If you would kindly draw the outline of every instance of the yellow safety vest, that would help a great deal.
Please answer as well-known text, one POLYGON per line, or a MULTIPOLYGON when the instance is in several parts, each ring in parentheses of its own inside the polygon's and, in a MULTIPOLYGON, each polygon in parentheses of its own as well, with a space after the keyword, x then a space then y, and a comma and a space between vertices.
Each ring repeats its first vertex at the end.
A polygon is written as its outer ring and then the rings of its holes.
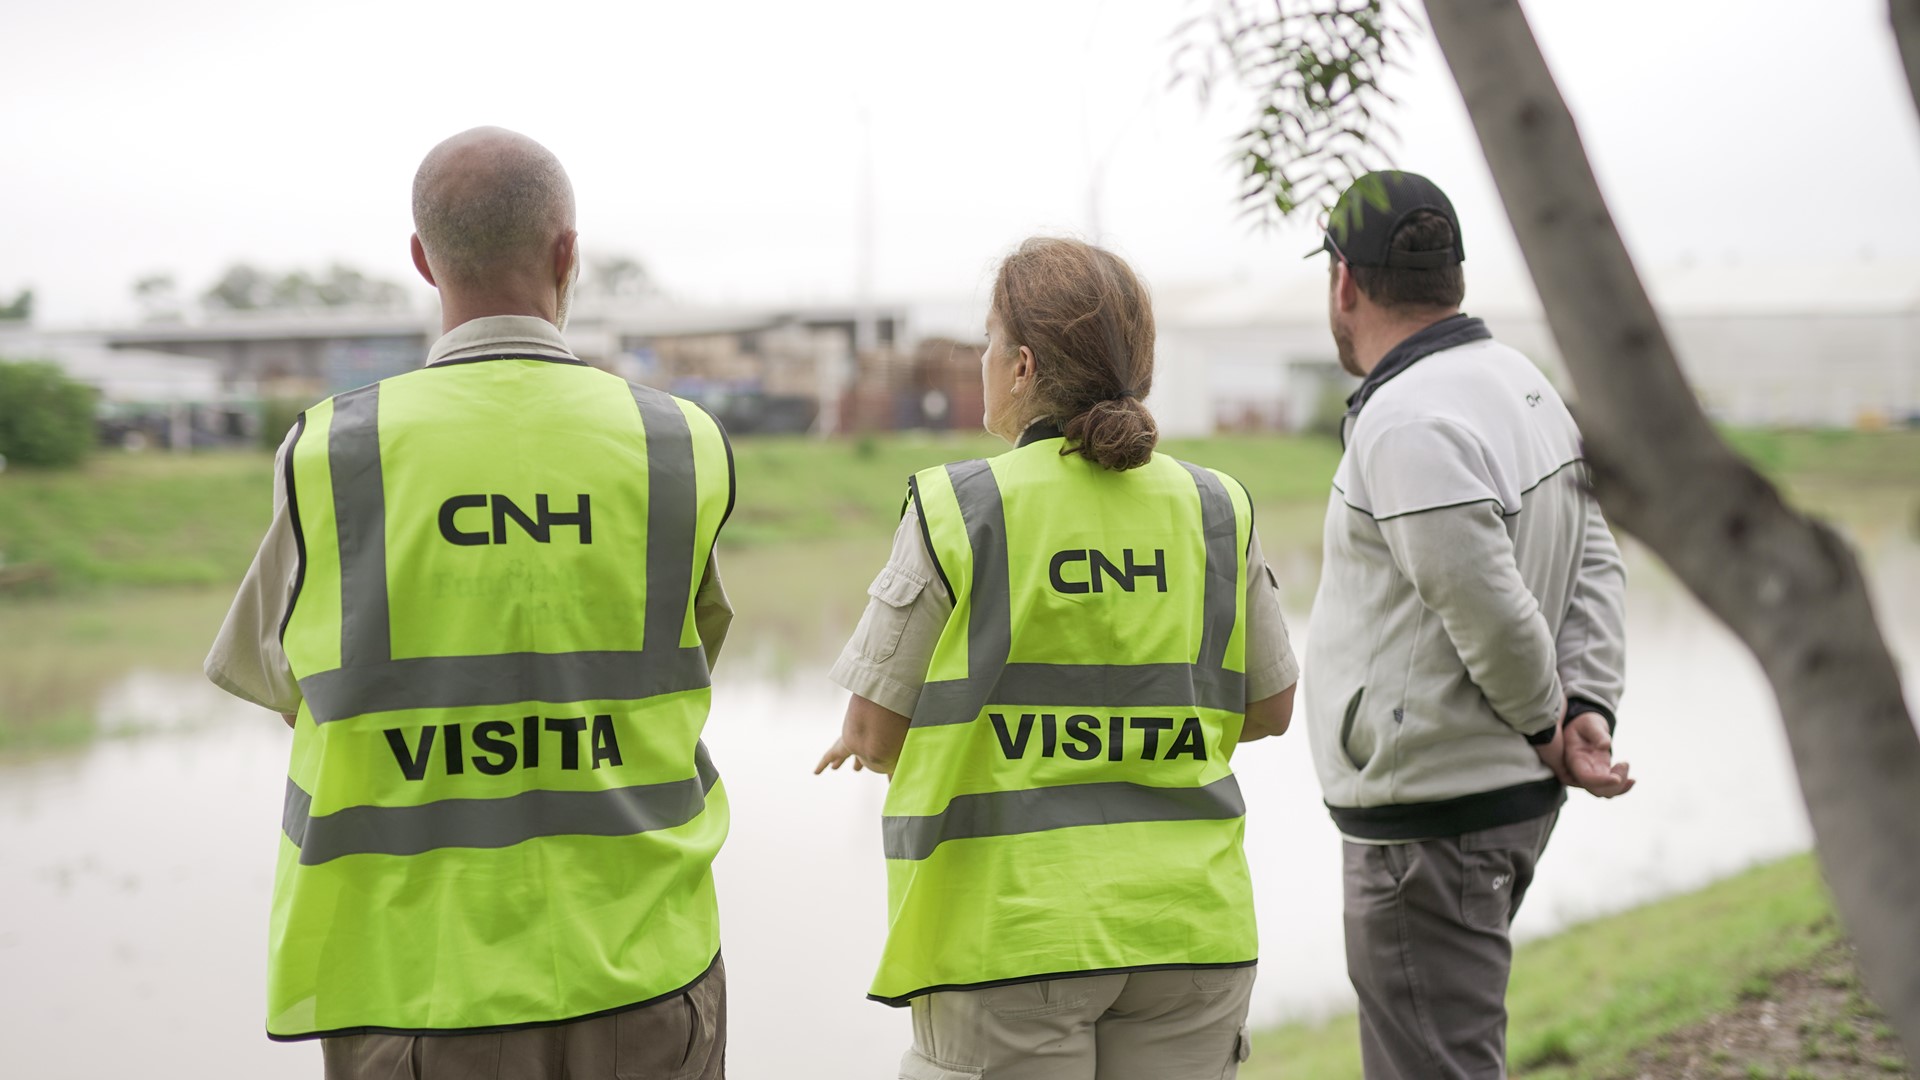
POLYGON ((668 997, 701 978, 718 955, 718 921, 710 865, 728 830, 728 801, 699 737, 709 711, 709 672, 693 618, 693 596, 733 497, 731 454, 717 422, 696 406, 573 361, 509 356, 437 364, 334 397, 305 412, 286 462, 287 494, 302 566, 281 638, 304 699, 295 725, 271 924, 268 1033, 277 1040, 377 1032, 454 1033, 579 1019, 668 997))
POLYGON ((1244 967, 1258 955, 1250 883, 1242 847, 1244 806, 1230 763, 1245 712, 1244 605, 1251 508, 1243 487, 1226 475, 1157 455, 1141 468, 1116 473, 1074 454, 1056 437, 1040 439, 991 460, 958 463, 918 473, 909 487, 954 610, 935 649, 886 800, 883 831, 889 876, 890 930, 870 997, 897 1006, 920 994, 1050 977, 1182 967, 1244 967))

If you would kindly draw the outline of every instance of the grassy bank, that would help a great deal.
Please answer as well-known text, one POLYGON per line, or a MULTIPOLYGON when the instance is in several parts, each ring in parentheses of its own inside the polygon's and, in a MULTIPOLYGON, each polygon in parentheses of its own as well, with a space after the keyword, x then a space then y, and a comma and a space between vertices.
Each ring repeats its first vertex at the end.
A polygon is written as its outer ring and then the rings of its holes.
POLYGON ((188 589, 118 589, 99 592, 80 604, 65 596, 31 596, 0 599, 0 731, 0 761, 8 756, 84 745, 104 735, 129 735, 143 731, 140 721, 113 708, 107 698, 132 672, 196 673, 219 625, 229 598, 225 588, 188 589))
MULTIPOLYGON (((921 469, 959 459, 992 455, 1006 448, 999 440, 983 435, 938 437, 906 435, 891 437, 825 441, 802 439, 742 439, 735 442, 739 502, 728 530, 728 542, 742 546, 863 534, 889 534, 898 519, 908 476, 921 469)), ((1206 439, 1168 440, 1160 447, 1166 453, 1221 469, 1242 480, 1259 506, 1323 503, 1339 456, 1338 444, 1325 439, 1260 436, 1224 436, 1206 439)))
MULTIPOLYGON (((1800 856, 1743 873, 1697 892, 1576 927, 1518 948, 1509 995, 1510 1063, 1516 1078, 1559 1080, 1685 1076, 1793 1080, 1862 1076, 1912 1076, 1878 1010, 1865 998, 1812 857, 1800 856)), ((1361 1077, 1356 1022, 1350 1014, 1320 1026, 1292 1025, 1255 1036, 1256 1058, 1240 1074, 1246 1080, 1292 1077, 1332 1080, 1361 1077)))
MULTIPOLYGON (((242 574, 269 516, 271 458, 254 452, 181 456, 102 453, 77 470, 49 472, 17 468, 0 473, 0 580, 13 573, 56 591, 96 585, 226 585, 242 574)), ((888 534, 897 519, 906 477, 916 470, 955 459, 994 453, 1002 445, 985 435, 902 435, 825 441, 796 438, 740 439, 735 444, 740 497, 725 543, 736 548, 888 534)), ((1311 543, 1340 449, 1334 441, 1309 437, 1223 436, 1196 440, 1167 440, 1166 452, 1229 471, 1247 485, 1261 514, 1261 533, 1270 548, 1293 542, 1311 543)), ((1920 432, 1871 433, 1736 432, 1733 437, 1742 451, 1797 493, 1920 485, 1920 432)))
POLYGON ((1910 430, 1870 433, 1846 431, 1785 431, 1733 429, 1722 432, 1731 444, 1766 474, 1784 483, 1797 494, 1811 488, 1863 488, 1883 486, 1911 486, 1920 482, 1920 431, 1910 430))
POLYGON ((271 507, 271 456, 249 453, 181 456, 101 452, 76 469, 47 471, 14 467, 0 474, 0 556, 7 568, 42 567, 51 571, 53 585, 62 588, 85 585, 191 585, 232 583, 243 573, 269 519, 271 507))
MULTIPOLYGON (((185 456, 100 453, 81 468, 59 472, 14 468, 0 474, 0 554, 5 566, 36 568, 35 581, 54 591, 101 585, 223 585, 237 580, 246 568, 270 514, 271 457, 263 453, 222 453, 185 456)), ((823 441, 800 438, 740 439, 735 444, 739 499, 725 538, 728 547, 749 548, 791 542, 870 536, 885 540, 897 521, 908 475, 950 460, 995 453, 1003 444, 985 436, 902 436, 823 441)), ((1167 442, 1168 452, 1228 470, 1241 478, 1263 506, 1322 501, 1338 454, 1337 446, 1324 440, 1228 437, 1167 442)))

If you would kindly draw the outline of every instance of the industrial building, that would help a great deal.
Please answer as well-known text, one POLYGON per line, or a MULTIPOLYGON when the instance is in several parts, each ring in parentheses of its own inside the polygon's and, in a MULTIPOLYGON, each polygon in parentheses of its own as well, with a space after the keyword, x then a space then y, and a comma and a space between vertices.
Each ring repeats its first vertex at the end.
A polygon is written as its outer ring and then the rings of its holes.
MULTIPOLYGON (((889 304, 693 307, 660 301, 586 302, 576 309, 565 335, 577 354, 599 368, 700 401, 737 434, 796 432, 835 434, 914 428, 973 430, 981 420, 979 358, 984 300, 965 298, 889 304)), ((1797 267, 1791 274, 1740 266, 1689 266, 1650 274, 1650 289, 1691 383, 1708 411, 1721 421, 1750 426, 1867 427, 1920 422, 1920 266, 1863 261, 1830 267, 1797 267)), ((53 358, 101 390, 109 411, 167 413, 171 441, 247 435, 247 419, 269 401, 298 406, 420 365, 439 328, 434 314, 246 313, 200 322, 160 322, 70 333, 19 327, 0 333, 0 356, 53 358)), ((1224 430, 1331 430, 1356 380, 1339 369, 1327 327, 1325 271, 1304 267, 1284 280, 1175 284, 1155 290, 1157 376, 1148 402, 1166 435, 1202 435, 1224 430)), ((1487 319, 1497 338, 1526 352, 1568 391, 1552 333, 1529 286, 1470 279, 1466 310, 1487 319)))

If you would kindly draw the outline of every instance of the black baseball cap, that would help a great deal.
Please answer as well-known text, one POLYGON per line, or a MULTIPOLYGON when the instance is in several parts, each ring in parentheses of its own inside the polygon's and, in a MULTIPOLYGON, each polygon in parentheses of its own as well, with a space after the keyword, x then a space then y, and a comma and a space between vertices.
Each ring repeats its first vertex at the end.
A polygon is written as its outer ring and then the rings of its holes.
POLYGON ((1450 201, 1437 185, 1423 176, 1403 171, 1373 171, 1357 179, 1339 197, 1328 216, 1327 230, 1321 246, 1306 254, 1309 258, 1328 251, 1353 266, 1434 269, 1461 263, 1465 258, 1460 224, 1450 201), (1454 240, 1449 247, 1428 251, 1392 251, 1392 240, 1410 215, 1423 209, 1439 213, 1451 224, 1454 240))

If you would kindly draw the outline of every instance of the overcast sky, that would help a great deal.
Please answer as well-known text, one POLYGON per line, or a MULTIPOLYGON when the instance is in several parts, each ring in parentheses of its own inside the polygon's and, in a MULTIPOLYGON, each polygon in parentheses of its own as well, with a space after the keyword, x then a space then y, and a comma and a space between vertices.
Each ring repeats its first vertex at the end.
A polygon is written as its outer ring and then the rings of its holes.
MULTIPOLYGON (((45 325, 128 318, 131 280, 168 270, 195 294, 235 259, 279 269, 344 261, 381 276, 410 280, 408 186, 419 159, 439 138, 478 123, 502 124, 538 138, 560 155, 576 185, 584 250, 637 255, 672 293, 691 302, 785 302, 848 298, 859 280, 862 193, 872 191, 874 290, 884 298, 974 295, 999 255, 1033 231, 1091 233, 1096 201, 1101 234, 1157 286, 1298 273, 1311 228, 1258 233, 1238 215, 1228 138, 1248 117, 1235 99, 1202 107, 1190 87, 1168 87, 1175 25, 1208 2, 1105 0, 836 0, 698 3, 264 3, 233 0, 74 0, 8 6, 0 34, 0 297, 31 284, 45 325)), ((1913 259, 1920 239, 1920 134, 1880 0, 1534 0, 1526 5, 1630 245, 1643 265, 1765 263, 1794 275, 1831 260, 1913 259)), ((1455 90, 1427 41, 1399 83, 1399 162, 1448 188, 1464 220, 1472 281, 1513 280, 1521 265, 1455 90)))

